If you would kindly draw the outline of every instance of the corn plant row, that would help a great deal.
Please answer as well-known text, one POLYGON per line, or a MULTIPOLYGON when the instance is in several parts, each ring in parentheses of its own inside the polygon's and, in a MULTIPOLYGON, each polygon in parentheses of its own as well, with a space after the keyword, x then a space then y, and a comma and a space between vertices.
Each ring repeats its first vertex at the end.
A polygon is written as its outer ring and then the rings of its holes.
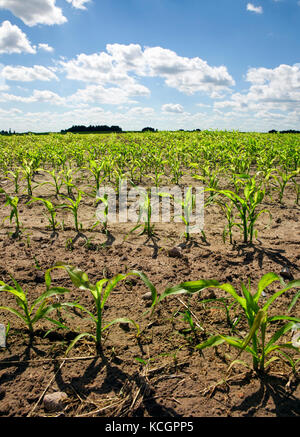
MULTIPOLYGON (((93 340, 98 353, 102 353, 102 336, 104 331, 114 324, 124 323, 133 325, 136 330, 136 338, 141 334, 139 323, 124 315, 104 324, 103 314, 105 305, 115 287, 130 276, 138 276, 146 286, 150 289, 152 298, 151 310, 151 317, 164 300, 174 296, 185 295, 189 297, 208 288, 213 288, 225 291, 241 309, 248 323, 248 332, 246 336, 231 336, 217 333, 210 335, 208 339, 196 345, 194 350, 203 350, 209 347, 215 347, 223 343, 227 343, 239 352, 228 368, 236 364, 250 365, 245 361, 240 360, 240 355, 246 351, 252 358, 252 368, 256 371, 264 371, 273 361, 278 360, 281 356, 288 359, 294 370, 297 363, 288 352, 292 350, 299 352, 299 345, 285 339, 284 335, 299 325, 300 319, 288 314, 296 303, 300 295, 300 290, 292 298, 286 313, 282 315, 268 315, 271 306, 281 295, 293 289, 300 289, 300 280, 294 280, 286 284, 281 277, 273 273, 267 273, 259 280, 256 291, 252 290, 251 284, 246 285, 241 282, 241 294, 229 283, 222 284, 215 280, 201 280, 185 282, 166 289, 159 294, 155 286, 143 272, 135 270, 130 271, 125 274, 117 274, 112 279, 103 278, 94 283, 90 282, 87 273, 75 267, 62 263, 57 263, 45 272, 45 291, 30 304, 27 291, 23 290, 16 280, 12 277, 13 286, 0 281, 0 292, 8 292, 15 297, 18 309, 0 305, 0 310, 8 311, 23 321, 29 332, 31 339, 35 335, 34 327, 42 318, 62 329, 69 329, 62 321, 61 312, 70 308, 75 308, 88 316, 94 324, 95 332, 82 332, 77 335, 67 348, 66 355, 82 338, 87 337, 93 340), (81 304, 80 300, 75 302, 50 303, 50 297, 69 294, 70 289, 52 285, 51 272, 55 269, 62 269, 66 271, 73 284, 82 292, 90 292, 94 302, 94 313, 81 304), (281 288, 261 303, 264 290, 276 281, 280 282, 281 288), (269 329, 272 324, 277 322, 285 322, 274 333, 269 335, 269 329), (58 319, 49 316, 54 312, 59 315, 58 319)), ((195 333, 195 325, 192 312, 189 307, 182 315, 195 333)), ((222 300, 217 297, 210 302, 222 300)), ((229 314, 227 309, 227 320, 229 314)))

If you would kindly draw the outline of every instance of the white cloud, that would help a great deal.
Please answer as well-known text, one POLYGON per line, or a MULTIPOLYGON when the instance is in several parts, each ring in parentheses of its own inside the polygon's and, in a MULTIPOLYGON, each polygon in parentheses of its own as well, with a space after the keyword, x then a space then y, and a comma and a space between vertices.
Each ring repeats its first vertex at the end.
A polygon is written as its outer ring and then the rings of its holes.
POLYGON ((164 104, 161 109, 162 109, 163 112, 172 113, 183 113, 184 111, 183 107, 179 104, 164 104))
POLYGON ((213 105, 217 109, 222 109, 230 107, 241 112, 256 111, 289 111, 300 110, 300 65, 296 64, 292 66, 283 64, 273 69, 261 68, 253 68, 249 69, 247 74, 246 79, 251 84, 247 93, 236 93, 232 95, 230 100, 217 102, 213 105))
POLYGON ((68 3, 72 4, 73 7, 79 9, 85 10, 87 8, 83 5, 86 3, 90 2, 92 0, 66 0, 68 3))
POLYGON ((36 53, 36 47, 31 45, 25 33, 17 26, 12 24, 7 20, 2 23, 0 30, 0 53, 20 53, 24 52, 34 54, 36 53))
POLYGON ((39 43, 38 46, 39 49, 42 50, 46 51, 47 52, 53 52, 54 50, 55 49, 47 44, 43 43, 39 43))
POLYGON ((0 9, 6 9, 11 11, 14 15, 22 20, 26 25, 30 26, 34 26, 38 24, 47 24, 45 25, 62 24, 68 20, 63 16, 61 8, 56 6, 56 0, 0 0, 0 9))
POLYGON ((76 93, 68 97, 68 101, 77 103, 81 102, 86 103, 99 103, 113 105, 118 105, 128 103, 136 103, 136 101, 131 99, 134 97, 142 97, 147 96, 151 93, 147 88, 141 85, 137 84, 132 84, 125 88, 113 87, 104 88, 102 85, 90 85, 83 89, 79 89, 76 93))
POLYGON ((46 103, 54 105, 66 105, 65 98, 61 97, 57 94, 51 91, 47 90, 34 90, 32 95, 28 97, 18 96, 12 94, 2 93, 0 96, 0 101, 10 102, 31 103, 46 103))
POLYGON ((33 67, 15 66, 6 66, 2 69, 1 74, 2 77, 7 80, 14 81, 29 82, 38 80, 41 81, 45 81, 58 80, 57 76, 49 69, 43 66, 39 65, 34 65, 33 67))
POLYGON ((69 61, 60 61, 60 65, 67 74, 68 79, 101 84, 103 85, 108 83, 119 84, 123 84, 127 82, 133 82, 133 79, 129 77, 127 73, 118 66, 120 65, 114 65, 112 57, 104 52, 89 55, 83 54, 79 54, 76 58, 69 61))
POLYGON ((144 50, 143 56, 144 60, 142 68, 137 68, 137 74, 153 77, 157 76, 164 78, 167 86, 174 88, 188 95, 191 95, 197 92, 204 92, 210 94, 222 90, 226 90, 235 84, 233 79, 228 72, 226 66, 214 67, 210 66, 207 62, 198 57, 190 58, 179 56, 173 51, 159 47, 149 47, 144 50))
POLYGON ((262 14, 263 13, 263 9, 262 6, 255 6, 251 3, 248 3, 247 6, 247 11, 250 11, 258 14, 262 14))
POLYGON ((67 73, 67 78, 88 82, 96 83, 104 85, 109 83, 124 87, 125 86, 136 84, 137 77, 162 77, 165 81, 166 85, 186 94, 191 95, 197 92, 204 92, 210 94, 212 97, 219 96, 220 91, 226 91, 236 83, 228 72, 226 66, 215 67, 209 66, 206 61, 199 58, 188 58, 179 56, 173 51, 159 47, 147 48, 143 50, 139 45, 135 44, 126 45, 116 44, 108 44, 106 48, 107 52, 95 53, 90 55, 80 54, 76 58, 69 61, 64 60, 60 61, 61 68, 67 73))

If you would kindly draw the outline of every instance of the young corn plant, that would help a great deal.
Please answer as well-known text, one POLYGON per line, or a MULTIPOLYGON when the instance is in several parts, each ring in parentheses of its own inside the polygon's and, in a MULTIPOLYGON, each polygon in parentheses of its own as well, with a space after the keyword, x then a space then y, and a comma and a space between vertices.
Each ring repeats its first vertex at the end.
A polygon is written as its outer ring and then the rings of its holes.
POLYGON ((190 239, 190 222, 193 210, 195 206, 195 202, 196 200, 195 196, 192 192, 192 188, 190 186, 186 194, 184 201, 180 202, 181 205, 183 209, 183 215, 181 216, 181 220, 182 220, 185 226, 185 230, 184 237, 185 235, 187 241, 191 240, 190 239))
MULTIPOLYGON (((253 370, 262 372, 275 360, 279 359, 278 355, 273 355, 274 352, 287 354, 283 350, 298 350, 291 342, 283 339, 284 335, 295 327, 295 324, 300 322, 299 318, 286 315, 269 316, 268 312, 273 302, 283 294, 294 288, 300 288, 300 280, 294 280, 285 285, 282 278, 274 273, 267 273, 260 280, 255 293, 251 293, 250 280, 248 288, 242 283, 242 296, 240 296, 232 285, 228 283, 222 284, 215 280, 203 280, 186 282, 167 289, 161 294, 157 302, 158 303, 167 297, 173 295, 184 294, 191 295, 207 288, 217 288, 229 293, 234 300, 240 307, 247 320, 249 328, 248 335, 243 339, 237 337, 218 334, 213 335, 205 341, 196 346, 196 350, 202 350, 208 347, 215 347, 225 342, 237 349, 238 349, 238 356, 230 363, 230 368, 237 363, 247 365, 247 363, 238 359, 242 352, 247 352, 252 356, 253 370), (264 290, 275 281, 279 281, 283 288, 276 292, 260 306, 260 298, 264 290), (268 329, 272 323, 279 321, 287 322, 273 333, 268 336, 268 329)), ((300 295, 299 291, 292 301, 288 309, 289 312, 295 304, 300 295)))
POLYGON ((85 167, 89 170, 93 177, 96 185, 95 192, 98 193, 100 186, 102 182, 105 178, 105 174, 104 176, 101 176, 101 174, 103 170, 104 165, 104 161, 103 160, 101 164, 94 160, 90 160, 89 163, 88 167, 85 167))
POLYGON ((27 203, 28 205, 35 202, 42 202, 45 207, 48 213, 48 215, 44 214, 49 222, 49 226, 51 230, 55 233, 58 227, 59 227, 59 223, 57 222, 56 217, 57 214, 55 206, 53 205, 51 201, 42 198, 38 198, 34 197, 28 202, 27 203))
POLYGON ((183 211, 183 214, 179 216, 184 224, 185 226, 185 230, 184 235, 186 239, 186 241, 190 241, 191 227, 191 219, 196 202, 196 195, 192 193, 192 187, 189 187, 187 191, 183 200, 181 199, 176 199, 175 196, 169 193, 164 192, 160 192, 157 194, 161 197, 168 197, 172 198, 174 202, 175 202, 181 206, 181 211, 183 211))
POLYGON ((233 235, 232 231, 234 227, 234 226, 238 226, 238 223, 236 222, 235 221, 233 209, 234 208, 234 204, 231 200, 227 203, 216 200, 216 203, 219 205, 223 212, 227 221, 227 223, 224 228, 223 234, 222 235, 224 244, 226 241, 227 236, 229 236, 229 240, 230 244, 233 244, 233 235))
POLYGON ((299 205, 300 193, 300 184, 295 180, 297 179, 292 179, 292 181, 294 185, 294 189, 296 194, 296 198, 295 202, 298 206, 299 205))
POLYGON ((55 196, 57 199, 59 194, 60 196, 60 190, 64 182, 62 178, 63 169, 62 171, 56 172, 55 169, 49 170, 45 170, 41 169, 50 175, 53 181, 54 182, 50 181, 46 182, 43 184, 48 184, 54 187, 55 189, 55 196))
POLYGON ((154 223, 153 225, 151 221, 152 213, 152 208, 151 197, 148 190, 145 192, 141 193, 142 200, 141 201, 139 205, 139 212, 138 216, 137 225, 132 228, 129 232, 126 237, 137 229, 141 227, 143 227, 142 231, 139 235, 147 234, 148 238, 154 235, 154 223), (140 222, 143 221, 143 223, 140 222))
POLYGON ((72 213, 74 220, 74 224, 76 232, 80 232, 81 228, 82 230, 82 225, 79 221, 78 216, 78 212, 81 200, 82 200, 82 196, 83 192, 79 190, 78 189, 77 197, 74 201, 73 198, 63 195, 60 196, 64 197, 67 201, 69 203, 65 203, 57 206, 59 207, 69 209, 72 213))
POLYGON ((61 328, 66 328, 60 321, 50 318, 49 314, 55 310, 59 310, 60 303, 50 304, 51 297, 67 293, 69 290, 62 287, 49 287, 37 298, 30 304, 28 300, 28 292, 22 289, 16 280, 11 276, 14 286, 7 284, 0 280, 0 292, 7 292, 11 294, 15 297, 18 309, 6 306, 0 306, 0 309, 7 311, 13 314, 23 321, 28 329, 31 339, 34 335, 34 326, 39 320, 46 319, 61 328))
POLYGON ((27 195, 31 197, 33 193, 33 185, 32 187, 33 177, 34 171, 33 160, 29 161, 25 160, 24 161, 21 165, 23 175, 23 179, 25 179, 27 184, 27 195))
POLYGON ((14 190, 15 194, 18 194, 19 192, 20 186, 19 182, 21 181, 19 180, 20 176, 21 170, 18 166, 14 171, 12 170, 8 170, 7 173, 8 174, 12 176, 6 176, 7 179, 14 183, 14 190))
POLYGON ((73 176, 74 176, 72 168, 66 168, 63 173, 63 184, 65 184, 67 188, 68 198, 70 199, 74 199, 73 190, 73 189, 75 186, 76 185, 72 182, 73 180, 73 176))
MULTIPOLYGON (((106 324, 103 323, 103 313, 105 304, 114 288, 122 281, 131 275, 139 276, 150 289, 152 294, 152 308, 155 304, 157 299, 157 293, 155 288, 143 272, 135 271, 131 271, 126 274, 118 274, 110 279, 104 278, 98 281, 94 285, 90 282, 87 274, 79 269, 72 266, 61 263, 58 263, 51 269, 58 268, 64 269, 68 274, 73 284, 81 290, 84 290, 90 292, 93 298, 95 306, 95 311, 94 313, 78 303, 68 302, 61 304, 62 308, 66 309, 70 307, 72 308, 76 308, 87 314, 94 323, 95 325, 95 334, 87 332, 81 333, 72 341, 67 349, 66 354, 73 348, 76 343, 84 337, 90 337, 95 343, 96 349, 98 353, 102 353, 102 335, 104 331, 114 324, 121 323, 128 323, 133 325, 137 331, 137 337, 140 333, 140 329, 138 324, 130 318, 126 317, 117 318, 106 324)), ((51 284, 50 268, 46 275, 46 283, 49 288, 51 284)))
POLYGON ((287 186, 289 182, 290 181, 294 180, 295 177, 299 174, 300 170, 300 168, 297 170, 289 172, 285 169, 274 169, 274 173, 272 175, 273 180, 276 182, 275 187, 276 190, 278 190, 279 196, 279 202, 282 203, 283 201, 284 193, 287 186))
POLYGON ((180 159, 177 158, 179 157, 174 155, 170 161, 170 165, 171 169, 170 169, 172 176, 172 182, 178 185, 180 180, 183 175, 183 172, 181 168, 181 163, 180 159))
MULTIPOLYGON (((258 207, 263 201, 265 194, 265 189, 261 189, 254 176, 250 178, 245 185, 243 192, 243 197, 232 191, 228 190, 212 190, 227 198, 233 203, 237 210, 237 214, 240 218, 241 222, 235 224, 243 231, 243 242, 252 244, 254 235, 256 233, 254 226, 261 214, 268 213, 271 221, 271 213, 266 208, 258 211, 258 207)), ((207 188, 206 191, 211 191, 212 189, 207 188)))
POLYGON ((179 333, 185 336, 190 344, 192 345, 199 341, 199 339, 198 335, 199 331, 203 332, 205 330, 195 321, 194 320, 194 315, 190 309, 188 305, 186 309, 184 312, 180 311, 176 311, 175 315, 178 315, 177 314, 182 316, 182 321, 186 323, 189 326, 186 328, 180 329, 179 333))
POLYGON ((5 190, 0 187, 0 193, 4 194, 5 195, 6 201, 5 206, 10 206, 11 210, 10 215, 4 218, 3 222, 9 218, 10 222, 10 224, 14 218, 15 221, 15 231, 12 236, 16 238, 20 235, 21 231, 21 222, 20 222, 18 206, 19 198, 16 196, 13 197, 8 195, 5 191, 5 190))
MULTIPOLYGON (((193 175, 193 178, 199 180, 203 181, 206 184, 207 188, 212 188, 210 189, 217 190, 219 187, 219 171, 217 170, 212 170, 208 164, 207 166, 203 166, 202 171, 203 175, 201 176, 197 175, 193 175)), ((213 200, 215 195, 213 190, 211 191, 208 199, 206 203, 207 205, 211 203, 212 203, 213 200)))
POLYGON ((96 204, 98 205, 100 203, 104 205, 103 218, 101 217, 100 219, 100 215, 97 209, 96 215, 98 219, 96 223, 94 224, 92 228, 93 228, 99 223, 101 223, 103 227, 103 231, 106 235, 108 232, 108 226, 107 228, 108 222, 108 210, 109 208, 108 195, 106 192, 103 197, 97 197, 96 200, 96 204))

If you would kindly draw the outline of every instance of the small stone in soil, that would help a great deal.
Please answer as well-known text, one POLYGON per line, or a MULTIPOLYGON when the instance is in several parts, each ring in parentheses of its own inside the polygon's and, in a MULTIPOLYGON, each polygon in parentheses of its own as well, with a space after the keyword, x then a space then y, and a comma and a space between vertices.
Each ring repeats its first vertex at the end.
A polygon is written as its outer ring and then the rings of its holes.
POLYGON ((294 278, 289 268, 287 267, 283 267, 280 273, 280 276, 284 279, 291 280, 295 279, 294 278))
POLYGON ((45 411, 51 412, 55 412, 63 410, 64 406, 64 402, 67 398, 67 394, 64 392, 53 392, 55 393, 45 395, 43 401, 45 411))
POLYGON ((182 249, 179 247, 173 247, 172 249, 168 250, 168 253, 169 257, 177 258, 181 258, 182 256, 182 249))
POLYGON ((34 281, 37 283, 43 283, 44 281, 44 273, 41 271, 37 271, 35 275, 34 281))
POLYGON ((142 295, 142 299, 147 301, 152 299, 152 293, 150 292, 146 292, 146 293, 142 295))

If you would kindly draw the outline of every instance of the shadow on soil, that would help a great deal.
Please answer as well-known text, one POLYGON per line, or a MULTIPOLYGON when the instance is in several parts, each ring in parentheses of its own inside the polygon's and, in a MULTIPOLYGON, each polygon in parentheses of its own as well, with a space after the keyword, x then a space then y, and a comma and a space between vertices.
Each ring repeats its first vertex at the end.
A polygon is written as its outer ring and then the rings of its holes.
MULTIPOLYGON (((290 417, 299 416, 300 406, 300 399, 295 397, 293 393, 297 387, 287 389, 285 379, 275 376, 266 375, 259 377, 259 386, 258 390, 247 397, 238 405, 232 407, 231 412, 237 412, 244 417, 251 417, 257 415, 257 411, 266 409, 271 400, 274 406, 271 411, 270 406, 268 410, 273 412, 278 417, 290 417)), ((245 381, 245 385, 249 383, 249 381, 245 381)))
POLYGON ((118 398, 121 392, 124 397, 124 403, 120 406, 118 412, 114 411, 114 416, 125 417, 144 417, 146 412, 148 416, 181 417, 176 411, 171 408, 167 408, 155 401, 155 393, 146 378, 141 373, 137 372, 131 375, 124 372, 118 367, 114 365, 101 353, 98 357, 94 358, 82 375, 72 378, 69 383, 65 382, 60 369, 53 369, 56 374, 56 383, 62 391, 70 390, 77 393, 81 396, 86 398, 91 394, 95 394, 103 399, 103 395, 111 395, 113 391, 118 398), (101 381, 98 385, 95 381, 102 373, 101 381))

